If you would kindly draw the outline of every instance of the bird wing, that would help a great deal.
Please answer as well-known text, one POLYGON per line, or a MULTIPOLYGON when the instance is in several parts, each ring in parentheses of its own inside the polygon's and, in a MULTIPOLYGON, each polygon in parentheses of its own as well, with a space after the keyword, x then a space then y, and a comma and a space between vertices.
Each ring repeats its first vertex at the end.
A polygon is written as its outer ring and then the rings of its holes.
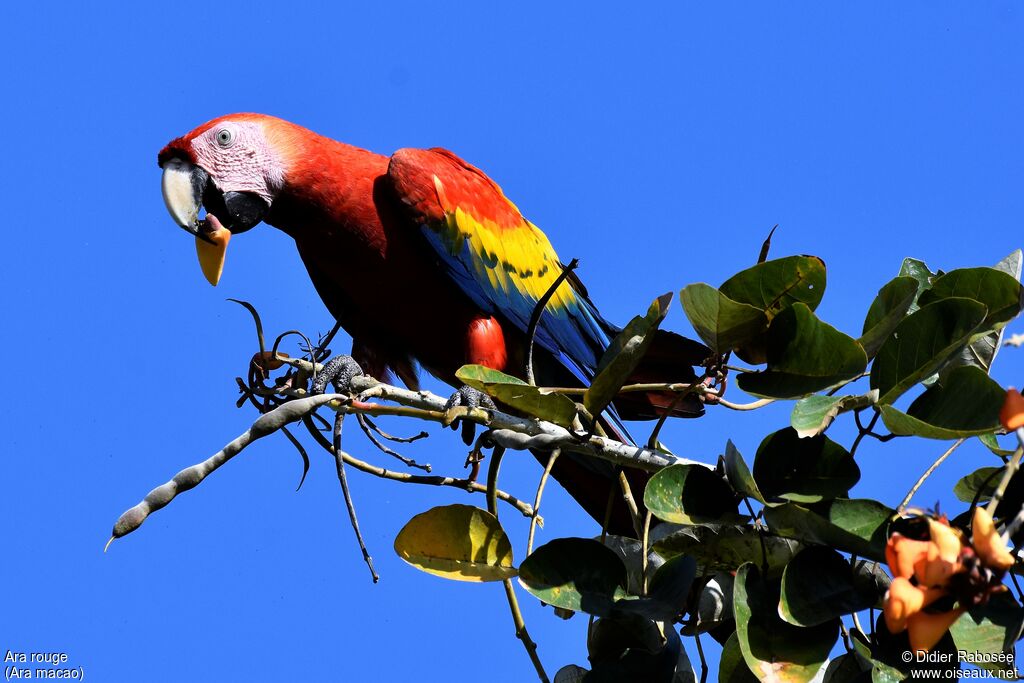
MULTIPOLYGON (((388 175, 399 200, 408 208, 454 282, 485 312, 501 315, 525 333, 536 305, 562 272, 562 264, 546 235, 526 219, 489 177, 448 150, 401 149, 391 157, 388 175)), ((561 283, 545 307, 537 327, 535 342, 556 356, 583 381, 592 380, 599 358, 609 343, 608 325, 600 316, 579 281, 572 276, 561 283)))

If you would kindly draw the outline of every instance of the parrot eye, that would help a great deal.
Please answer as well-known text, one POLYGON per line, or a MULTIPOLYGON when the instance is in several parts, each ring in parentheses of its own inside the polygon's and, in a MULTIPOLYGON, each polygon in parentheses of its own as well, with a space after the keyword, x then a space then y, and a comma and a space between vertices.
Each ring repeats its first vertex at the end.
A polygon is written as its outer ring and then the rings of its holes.
POLYGON ((216 137, 217 143, 222 147, 229 147, 232 143, 234 139, 233 132, 226 128, 218 130, 216 137))

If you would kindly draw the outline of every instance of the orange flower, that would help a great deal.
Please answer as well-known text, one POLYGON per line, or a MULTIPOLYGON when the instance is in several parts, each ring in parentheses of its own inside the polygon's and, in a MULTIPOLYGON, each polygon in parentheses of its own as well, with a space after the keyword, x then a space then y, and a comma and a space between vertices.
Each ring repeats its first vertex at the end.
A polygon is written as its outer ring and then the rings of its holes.
POLYGON ((898 533, 893 533, 889 539, 885 550, 886 560, 894 577, 908 579, 914 575, 914 567, 918 562, 927 558, 929 548, 933 545, 928 541, 920 541, 908 538, 898 533))
POLYGON ((913 584, 906 577, 898 577, 893 580, 885 597, 883 608, 883 613, 888 630, 892 633, 902 632, 908 626, 908 620, 945 593, 939 588, 922 588, 913 584))
POLYGON ((929 587, 941 587, 945 585, 951 576, 963 569, 960 557, 963 546, 959 534, 947 525, 929 518, 931 542, 927 544, 927 551, 925 559, 919 559, 914 564, 914 575, 921 585, 929 587))
POLYGON ((1024 397, 1015 389, 1010 388, 1007 392, 999 417, 1001 424, 1009 431, 1013 431, 1024 426, 1024 397))
POLYGON ((987 509, 977 506, 975 510, 972 525, 972 543, 977 554, 983 565, 989 568, 1006 571, 1014 565, 1015 559, 1008 549, 1000 534, 996 531, 994 523, 987 509))
POLYGON ((925 653, 935 646, 952 625, 966 610, 962 607, 948 612, 936 613, 919 612, 908 617, 907 624, 911 649, 918 653, 925 653))
MULTIPOLYGON (((892 634, 908 630, 911 648, 916 652, 926 652, 935 646, 956 620, 972 605, 984 604, 993 594, 1007 589, 1002 583, 1003 572, 1013 566, 1015 559, 998 533, 987 508, 975 507, 971 544, 965 547, 962 531, 950 527, 946 518, 928 518, 930 541, 917 541, 893 532, 886 546, 886 558, 894 577, 883 603, 883 614, 887 628, 892 634), (944 612, 925 612, 939 597, 951 596, 950 602, 961 606, 944 612)), ((1024 425, 1024 406, 1021 414, 1024 425)))

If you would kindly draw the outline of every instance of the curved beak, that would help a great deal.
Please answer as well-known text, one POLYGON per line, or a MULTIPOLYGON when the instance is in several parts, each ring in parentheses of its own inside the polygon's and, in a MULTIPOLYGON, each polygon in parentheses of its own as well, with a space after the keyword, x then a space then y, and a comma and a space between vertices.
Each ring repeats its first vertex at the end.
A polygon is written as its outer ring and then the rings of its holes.
POLYGON ((227 246, 231 233, 221 225, 214 216, 208 216, 206 221, 201 222, 198 217, 209 181, 209 175, 201 168, 179 158, 172 158, 163 163, 162 192, 166 207, 176 223, 196 238, 196 250, 202 271, 210 284, 216 286, 223 270, 227 246))
POLYGON ((205 277, 214 287, 218 284, 224 265, 227 245, 233 233, 245 232, 260 222, 269 210, 269 203, 257 194, 245 191, 219 191, 205 170, 180 157, 172 157, 163 162, 162 192, 166 207, 176 223, 196 238, 196 251, 205 277), (204 205, 207 211, 205 219, 199 220, 199 212, 204 205))
POLYGON ((171 216, 178 225, 199 239, 212 244, 210 238, 201 230, 198 216, 202 202, 203 195, 209 182, 209 175, 201 168, 179 158, 172 158, 163 163, 162 190, 164 202, 171 216))

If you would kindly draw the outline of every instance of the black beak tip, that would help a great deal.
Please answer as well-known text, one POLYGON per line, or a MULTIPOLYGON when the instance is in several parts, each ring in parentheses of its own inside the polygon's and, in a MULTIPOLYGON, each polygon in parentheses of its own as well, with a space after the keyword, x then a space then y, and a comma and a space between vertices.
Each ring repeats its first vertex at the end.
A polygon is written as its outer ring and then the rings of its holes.
POLYGON ((194 232, 195 236, 200 239, 209 244, 217 246, 216 244, 207 234, 200 226, 196 226, 194 230, 189 232, 194 232))

